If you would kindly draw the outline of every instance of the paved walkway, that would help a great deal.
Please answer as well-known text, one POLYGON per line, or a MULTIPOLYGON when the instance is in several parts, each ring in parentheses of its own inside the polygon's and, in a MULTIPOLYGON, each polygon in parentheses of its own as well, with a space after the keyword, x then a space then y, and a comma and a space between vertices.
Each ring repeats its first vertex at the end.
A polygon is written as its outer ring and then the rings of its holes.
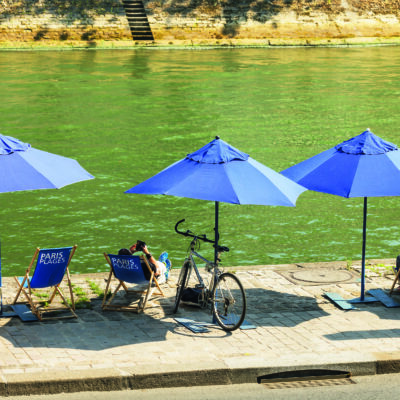
MULTIPOLYGON (((265 374, 296 369, 331 368, 349 371, 355 375, 400 371, 400 308, 387 308, 379 302, 358 305, 359 310, 343 311, 324 297, 324 292, 336 292, 346 299, 360 296, 359 272, 347 269, 344 262, 314 264, 244 267, 232 268, 244 284, 248 300, 247 320, 257 328, 228 333, 215 326, 205 333, 194 333, 175 321, 173 317, 178 316, 198 321, 212 322, 211 314, 192 306, 182 306, 178 315, 172 314, 177 274, 174 270, 168 283, 162 286, 168 296, 151 302, 143 314, 121 312, 101 311, 101 301, 93 288, 93 282, 104 289, 106 274, 76 275, 72 277, 76 290, 83 289, 89 298, 82 303, 89 307, 77 310, 79 318, 46 322, 23 322, 18 318, 0 318, 0 395, 32 394, 89 390, 103 390, 225 383, 256 382, 257 377, 265 374)), ((367 278, 366 289, 389 289, 394 275, 384 276, 385 268, 367 278)), ((3 301, 6 306, 11 303, 16 288, 12 278, 3 278, 3 301)), ((384 260, 386 264, 394 264, 394 260, 384 260)))

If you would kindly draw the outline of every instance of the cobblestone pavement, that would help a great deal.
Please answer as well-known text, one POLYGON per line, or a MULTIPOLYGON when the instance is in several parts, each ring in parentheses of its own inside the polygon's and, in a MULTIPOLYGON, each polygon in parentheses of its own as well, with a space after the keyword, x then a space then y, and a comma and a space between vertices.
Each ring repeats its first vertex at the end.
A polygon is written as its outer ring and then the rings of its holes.
MULTIPOLYGON (((23 322, 17 317, 0 318, 0 395, 85 390, 107 390, 131 387, 173 386, 212 383, 254 382, 257 376, 290 369, 333 367, 349 370, 354 374, 360 374, 398 371, 400 363, 400 308, 387 308, 380 302, 357 305, 357 310, 343 311, 324 297, 324 292, 336 292, 346 299, 360 297, 359 273, 356 266, 349 270, 344 262, 243 267, 230 268, 244 284, 248 301, 246 321, 255 325, 256 329, 240 330, 228 333, 213 325, 207 333, 194 333, 175 321, 173 317, 180 316, 197 321, 212 322, 209 312, 193 306, 183 305, 175 316, 172 312, 178 270, 173 270, 169 281, 161 287, 167 296, 154 298, 142 314, 101 310, 101 301, 96 287, 104 290, 106 273, 72 276, 76 298, 82 307, 77 310, 79 318, 37 322, 23 322)), ((377 288, 387 290, 391 287, 393 275, 389 266, 394 264, 394 260, 378 260, 367 273, 366 290, 377 288)), ((6 312, 15 294, 16 286, 12 278, 3 278, 3 301, 6 312)), ((121 301, 127 296, 121 292, 121 301)))

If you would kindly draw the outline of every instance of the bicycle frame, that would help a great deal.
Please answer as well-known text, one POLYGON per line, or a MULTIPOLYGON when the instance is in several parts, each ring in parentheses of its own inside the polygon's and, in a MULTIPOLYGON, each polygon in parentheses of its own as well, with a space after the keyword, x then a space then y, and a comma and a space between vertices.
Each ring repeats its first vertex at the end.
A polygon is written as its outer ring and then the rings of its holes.
POLYGON ((197 235, 190 231, 180 231, 177 226, 185 220, 177 221, 175 227, 175 231, 184 236, 188 236, 192 238, 189 249, 178 279, 177 288, 173 313, 177 312, 181 300, 190 280, 192 270, 194 268, 198 283, 194 287, 200 289, 201 293, 194 302, 204 308, 210 307, 213 317, 213 321, 219 324, 225 331, 232 331, 238 329, 243 322, 245 317, 246 307, 246 298, 243 286, 238 278, 233 274, 219 269, 220 255, 224 252, 230 251, 228 247, 217 245, 205 235, 197 235), (213 262, 204 257, 196 251, 196 245, 199 240, 214 244, 215 250, 215 261, 213 262), (206 263, 206 269, 212 276, 208 288, 207 288, 196 264, 195 257, 206 263))
POLYGON ((208 265, 210 263, 209 260, 206 259, 195 251, 193 250, 191 250, 189 255, 188 258, 190 260, 192 267, 194 270, 200 285, 201 285, 202 288, 205 288, 204 280, 202 278, 199 271, 196 263, 193 256, 195 256, 203 261, 208 265))
MULTIPOLYGON (((210 302, 210 298, 213 291, 214 286, 217 281, 220 274, 218 266, 220 260, 219 257, 223 251, 230 251, 227 247, 220 246, 217 250, 216 257, 216 262, 211 261, 207 259, 200 254, 195 250, 197 242, 200 240, 205 242, 214 243, 214 242, 206 237, 206 235, 196 235, 189 231, 183 232, 178 230, 178 225, 185 220, 181 220, 176 224, 175 228, 176 232, 182 235, 192 237, 192 239, 186 260, 190 262, 191 268, 193 268, 195 272, 199 284, 196 285, 196 287, 202 290, 203 306, 206 307, 210 302), (207 272, 211 272, 212 276, 208 288, 206 286, 195 261, 195 257, 205 262, 206 266, 207 272)), ((191 272, 190 270, 189 276, 191 272)))
MULTIPOLYGON (((191 249, 188 257, 187 258, 190 262, 195 272, 197 279, 199 282, 199 287, 204 288, 202 289, 206 288, 206 286, 195 261, 194 256, 199 259, 206 263, 207 271, 210 272, 212 268, 212 279, 209 286, 208 290, 211 292, 213 288, 214 284, 219 273, 218 265, 209 260, 208 260, 197 252, 195 250, 191 249)), ((218 255, 219 256, 220 252, 218 255)))

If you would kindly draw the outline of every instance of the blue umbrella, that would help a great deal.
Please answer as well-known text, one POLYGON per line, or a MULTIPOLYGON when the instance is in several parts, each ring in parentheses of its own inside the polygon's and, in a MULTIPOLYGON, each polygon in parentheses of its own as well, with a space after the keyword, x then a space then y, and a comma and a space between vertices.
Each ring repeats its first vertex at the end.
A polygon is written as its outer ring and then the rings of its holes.
POLYGON ((242 152, 217 137, 215 139, 200 149, 173 164, 154 176, 126 191, 125 193, 134 193, 158 195, 160 194, 214 201, 215 205, 215 262, 216 258, 219 235, 218 226, 219 202, 238 204, 269 205, 294 206, 299 195, 306 189, 253 159, 247 154, 242 152))
MULTIPOLYGON (((11 192, 27 190, 46 189, 57 189, 73 183, 95 178, 84 169, 75 160, 32 148, 30 144, 22 142, 12 137, 0 134, 0 192, 11 192)), ((0 313, 2 313, 1 280, 1 263, 0 266, 0 313)))
POLYGON ((397 146, 380 138, 368 129, 361 134, 317 155, 312 157, 281 172, 284 175, 310 190, 346 197, 364 197, 363 222, 363 235, 361 281, 361 298, 353 300, 362 302, 367 301, 364 294, 365 286, 365 260, 366 238, 367 204, 367 197, 400 196, 400 153, 397 146))

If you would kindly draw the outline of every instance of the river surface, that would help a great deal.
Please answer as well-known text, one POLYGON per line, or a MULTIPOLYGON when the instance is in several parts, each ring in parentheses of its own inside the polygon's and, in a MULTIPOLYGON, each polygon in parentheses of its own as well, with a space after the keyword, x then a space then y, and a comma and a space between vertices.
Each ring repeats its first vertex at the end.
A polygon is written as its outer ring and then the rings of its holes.
MULTIPOLYGON (((166 196, 149 196, 123 193, 128 189, 213 140, 217 136, 278 172, 361 133, 368 128, 384 139, 400 145, 400 47, 330 48, 160 50, 152 49, 68 51, 0 51, 0 133, 21 139, 39 149, 77 159, 96 179, 71 185, 61 189, 0 194, 0 224, 2 267, 3 275, 22 273, 28 265, 36 247, 52 247, 78 244, 78 249, 71 266, 71 272, 82 273, 107 270, 102 252, 115 252, 139 239, 146 241, 154 254, 167 250, 174 266, 179 267, 190 242, 173 231, 176 221, 186 217, 184 228, 213 237, 214 206, 212 202, 166 196)), ((307 191, 298 198, 297 207, 281 207, 220 204, 220 242, 232 250, 224 256, 224 265, 249 265, 340 260, 360 260, 361 254, 363 201, 307 191)), ((395 258, 400 252, 399 198, 369 198, 366 258, 395 258)), ((204 255, 212 257, 212 246, 203 244, 204 255)))

